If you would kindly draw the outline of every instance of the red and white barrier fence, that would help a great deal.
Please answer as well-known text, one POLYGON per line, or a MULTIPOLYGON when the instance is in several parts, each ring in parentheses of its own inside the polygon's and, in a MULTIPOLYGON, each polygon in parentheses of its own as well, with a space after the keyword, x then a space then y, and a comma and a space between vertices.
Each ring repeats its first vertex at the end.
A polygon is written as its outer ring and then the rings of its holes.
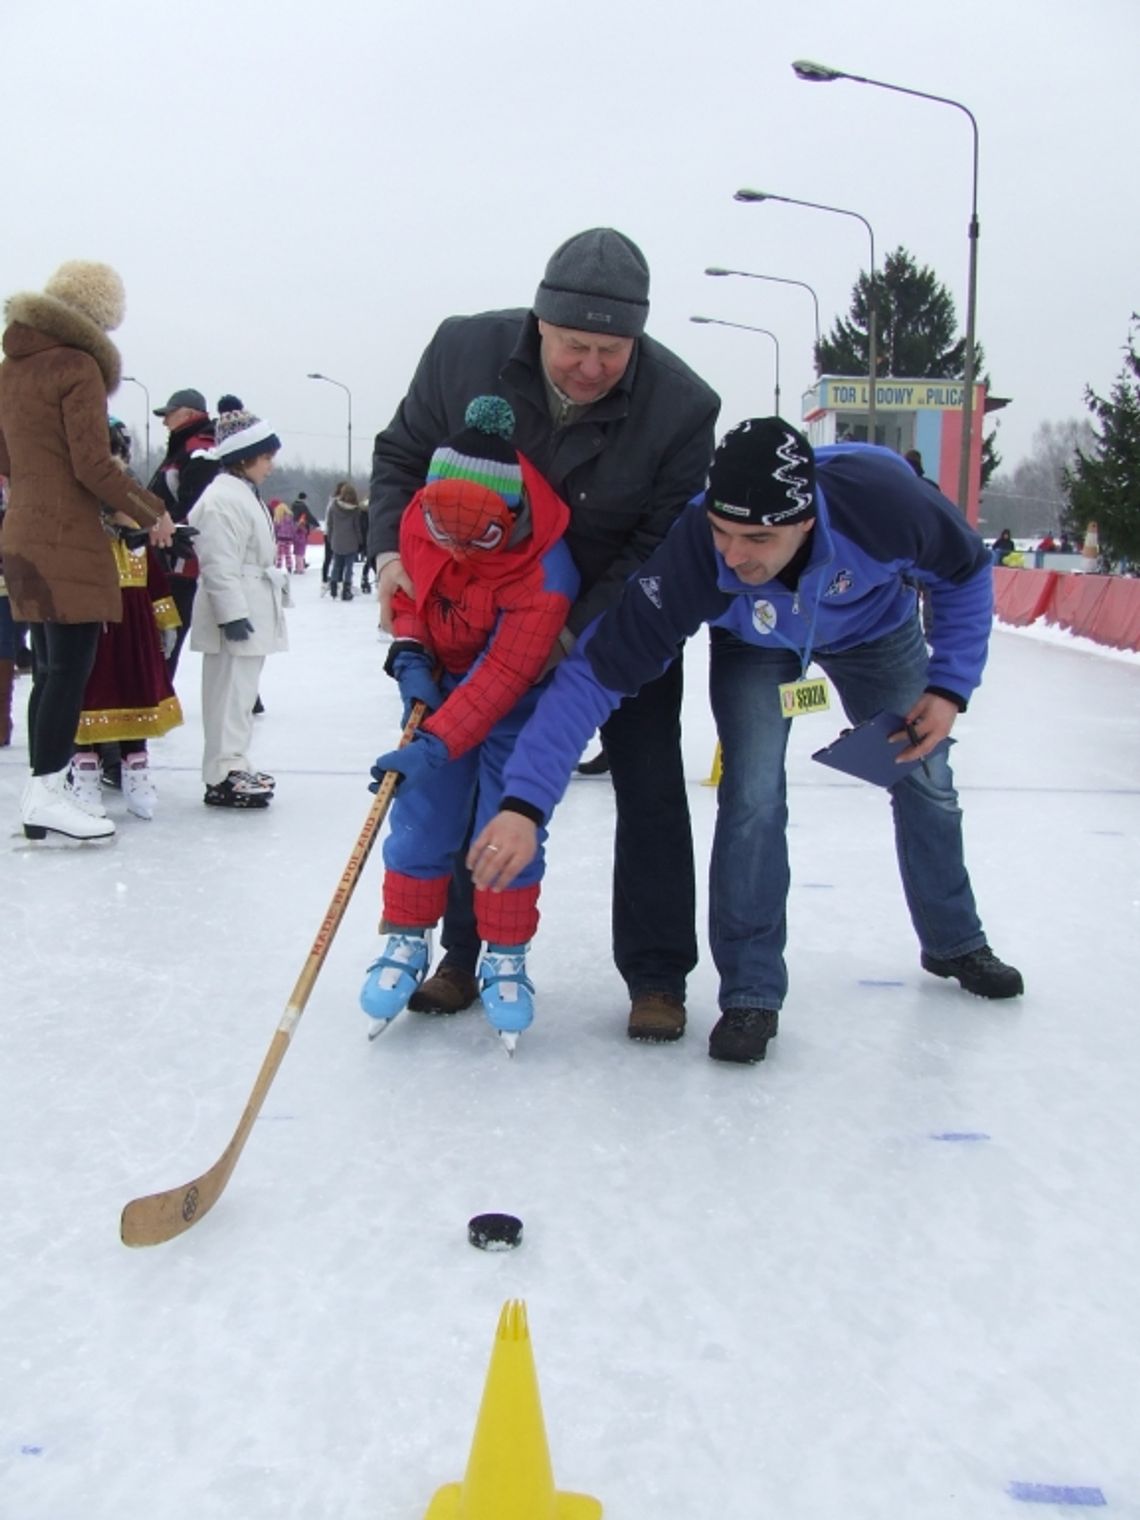
POLYGON ((1043 617, 1045 621, 1113 648, 1140 651, 1140 579, 994 566, 995 612, 1000 621, 1023 627, 1043 617))

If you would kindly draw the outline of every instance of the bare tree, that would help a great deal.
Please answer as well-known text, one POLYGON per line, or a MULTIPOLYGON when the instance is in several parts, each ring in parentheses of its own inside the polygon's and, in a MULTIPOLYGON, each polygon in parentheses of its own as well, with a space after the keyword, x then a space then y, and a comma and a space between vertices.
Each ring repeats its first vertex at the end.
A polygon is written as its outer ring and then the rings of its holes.
POLYGON ((1048 532, 1058 532, 1068 505, 1068 495, 1064 481, 1065 472, 1075 463, 1078 449, 1087 451, 1095 442, 1095 434, 1089 419, 1076 418, 1058 422, 1043 422, 1035 431, 1030 454, 1020 462, 1011 475, 995 476, 985 488, 982 499, 982 510, 987 528, 1009 527, 1017 537, 1039 537, 1048 532))

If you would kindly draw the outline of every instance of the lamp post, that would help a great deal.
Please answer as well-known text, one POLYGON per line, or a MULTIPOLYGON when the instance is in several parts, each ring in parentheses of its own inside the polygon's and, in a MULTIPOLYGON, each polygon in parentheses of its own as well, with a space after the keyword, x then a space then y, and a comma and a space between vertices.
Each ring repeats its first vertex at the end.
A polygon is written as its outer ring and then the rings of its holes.
POLYGON ((704 273, 708 276, 720 277, 729 276, 737 276, 763 280, 797 286, 808 291, 812 298, 814 307, 815 339, 816 350, 818 350, 821 340, 819 305, 818 295, 812 286, 803 281, 789 278, 713 266, 705 269, 704 273))
POLYGON ((143 382, 132 376, 124 375, 123 380, 137 385, 143 390, 145 401, 145 420, 144 429, 146 462, 145 466, 146 478, 149 483, 151 475, 150 422, 151 410, 150 405, 149 390, 143 382))
POLYGON ((765 334, 773 340, 775 351, 775 368, 774 411, 776 416, 780 416, 780 348, 778 339, 773 331, 762 327, 703 316, 694 315, 689 318, 691 322, 709 325, 720 325, 765 334))
POLYGON ((962 426, 958 495, 960 509, 966 514, 970 486, 975 365, 975 334, 978 242, 980 231, 977 208, 978 196, 979 138, 977 123, 973 114, 963 103, 950 98, 879 80, 853 74, 808 60, 798 60, 791 65, 797 76, 807 82, 829 82, 844 79, 947 105, 959 110, 970 120, 973 138, 971 213, 968 228, 968 273, 962 426))
POLYGON ((745 188, 737 191, 733 199, 747 203, 777 201, 843 215, 859 220, 867 230, 870 242, 870 279, 868 308, 869 386, 868 411, 868 441, 874 444, 876 429, 877 331, 877 302, 875 264, 875 243, 873 230, 866 218, 856 212, 843 208, 745 188))
POLYGON ((348 467, 348 482, 352 483, 352 394, 348 386, 341 382, 318 372, 308 372, 307 378, 332 384, 345 392, 347 400, 347 445, 348 467))

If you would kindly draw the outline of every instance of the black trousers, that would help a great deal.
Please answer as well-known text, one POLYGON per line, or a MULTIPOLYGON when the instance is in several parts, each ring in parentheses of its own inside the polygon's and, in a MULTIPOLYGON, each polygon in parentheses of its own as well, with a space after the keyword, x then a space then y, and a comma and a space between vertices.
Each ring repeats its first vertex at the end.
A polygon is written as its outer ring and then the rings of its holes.
POLYGON ((33 678, 27 718, 32 775, 41 776, 64 770, 73 754, 86 685, 94 664, 102 623, 67 624, 50 622, 29 625, 33 656, 33 678))
POLYGON ((172 599, 181 619, 181 624, 176 631, 176 641, 172 652, 166 661, 169 678, 173 684, 183 644, 189 632, 194 600, 197 588, 197 578, 171 574, 169 578, 172 599))
MULTIPOLYGON (((686 978, 697 962, 695 883, 691 830, 680 743, 684 664, 679 658, 663 675, 621 704, 602 728, 615 793, 616 817, 612 907, 613 959, 631 994, 659 990, 683 998, 686 978)), ((441 937, 447 962, 474 971, 480 947, 474 914, 471 880, 464 864, 466 846, 457 855, 441 937)))

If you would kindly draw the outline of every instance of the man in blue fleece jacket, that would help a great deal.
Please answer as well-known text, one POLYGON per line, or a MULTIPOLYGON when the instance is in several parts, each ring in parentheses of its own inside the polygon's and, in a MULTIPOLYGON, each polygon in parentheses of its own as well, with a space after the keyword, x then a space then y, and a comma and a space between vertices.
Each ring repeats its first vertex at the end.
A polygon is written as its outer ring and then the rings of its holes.
POLYGON ((710 872, 710 944, 720 977, 720 1019, 709 1036, 712 1058, 749 1063, 763 1059, 786 993, 786 899, 789 882, 785 761, 788 719, 813 659, 833 682, 852 723, 886 710, 903 714, 914 738, 900 733, 900 758, 925 760, 890 789, 900 875, 926 969, 988 999, 1021 995, 1022 975, 999 960, 987 944, 964 862, 961 813, 945 748, 935 752, 981 680, 992 619, 992 557, 954 505, 889 449, 851 444, 813 450, 805 437, 781 418, 763 418, 740 423, 717 447, 705 493, 684 511, 663 543, 628 581, 618 602, 584 632, 525 727, 504 773, 502 810, 471 844, 470 863, 477 886, 503 889, 534 854, 537 825, 550 818, 589 735, 624 698, 655 677, 702 624, 710 625, 710 697, 724 756, 710 872), (926 647, 916 612, 916 584, 928 590, 933 614, 933 648, 926 647))

